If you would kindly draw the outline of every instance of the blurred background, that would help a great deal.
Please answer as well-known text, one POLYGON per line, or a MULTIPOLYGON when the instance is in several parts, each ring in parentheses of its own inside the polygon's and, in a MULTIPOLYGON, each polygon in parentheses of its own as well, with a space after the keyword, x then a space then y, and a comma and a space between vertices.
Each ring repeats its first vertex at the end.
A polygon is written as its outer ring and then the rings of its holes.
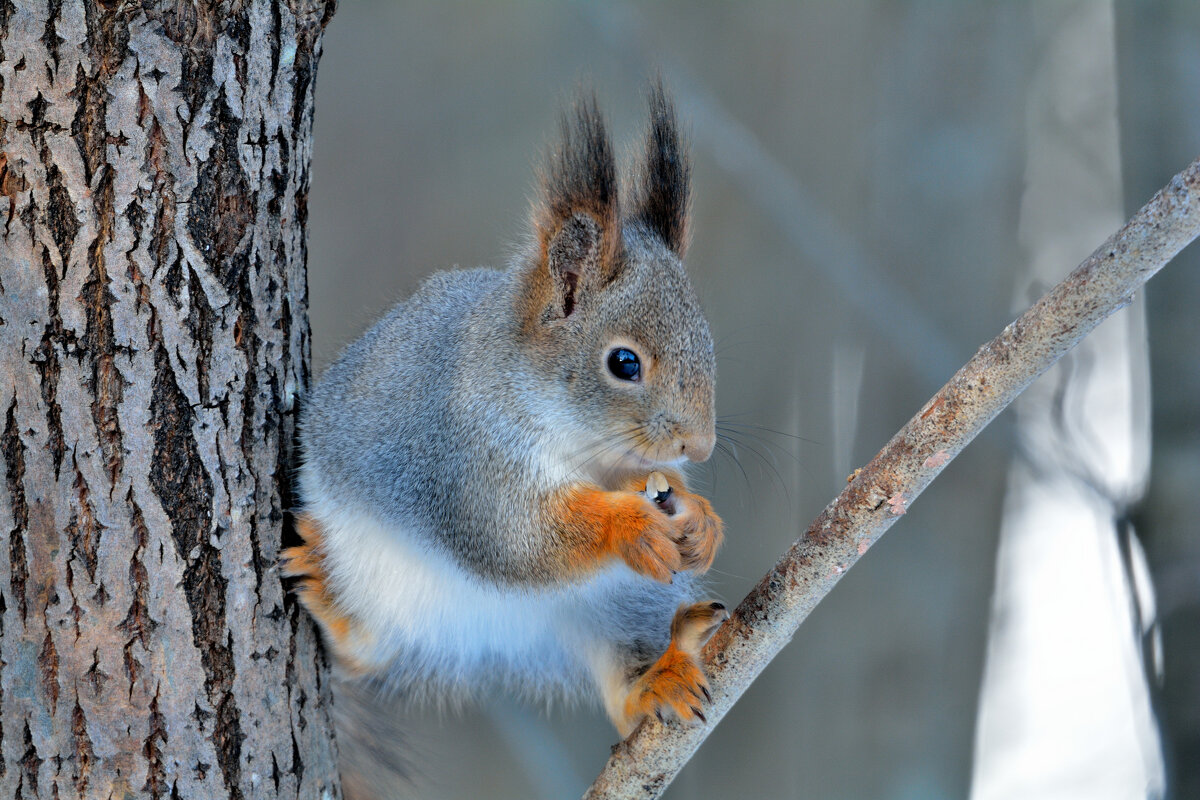
MULTIPOLYGON (((344 1, 327 31, 319 74, 309 245, 310 295, 316 375, 380 313, 436 268, 503 265, 524 232, 535 166, 555 133, 557 114, 579 82, 595 87, 617 142, 640 141, 647 78, 660 69, 690 129, 694 156, 694 240, 687 263, 718 342, 718 414, 730 423, 728 449, 695 472, 695 482, 726 520, 728 539, 712 573, 714 594, 736 604, 846 481, 978 349, 1200 152, 1200 6, 1190 0, 978 3, 816 2, 696 3, 389 2, 344 1)), ((1020 462, 1036 461, 1038 412, 1005 413, 963 453, 846 577, 711 736, 666 795, 671 798, 958 798, 1006 796, 1099 797, 1086 787, 1114 763, 1097 741, 1134 753, 1114 796, 1200 797, 1200 252, 1191 248, 1153 280, 1116 334, 1125 424, 1096 423, 1085 437, 1123 444, 1119 486, 1092 479, 1102 531, 1049 553, 1057 525, 1030 539, 1011 538, 1002 511, 1029 507, 1018 495, 1020 462), (1096 692, 1127 711, 1129 725, 1025 696, 1033 711, 985 688, 1016 674, 1039 674, 1038 656, 1086 682, 1091 664, 1125 664, 1125 677, 1096 692), (1069 580, 1086 551, 1117 556, 1085 590, 1069 580), (1022 611, 1018 577, 1049 576, 1022 611), (1098 604, 1084 591, 1106 593, 1114 615, 1084 618, 1098 604), (1100 625, 1114 643, 1107 651, 1077 633, 1100 625), (1043 622, 1042 640, 1023 635, 1019 619, 1043 622), (1043 764, 1019 759, 1021 749, 1043 752, 1043 764), (1084 727, 1044 723, 1039 711, 1084 727)), ((422 798, 554 798, 579 796, 606 760, 616 735, 597 708, 529 708, 500 698, 457 715, 410 710, 406 743, 422 798)), ((1048 392, 1051 424, 1072 417, 1064 392, 1048 392)), ((1075 378, 1101 373, 1099 354, 1069 368, 1075 378)), ((1067 386, 1071 376, 1049 377, 1044 386, 1067 386)))

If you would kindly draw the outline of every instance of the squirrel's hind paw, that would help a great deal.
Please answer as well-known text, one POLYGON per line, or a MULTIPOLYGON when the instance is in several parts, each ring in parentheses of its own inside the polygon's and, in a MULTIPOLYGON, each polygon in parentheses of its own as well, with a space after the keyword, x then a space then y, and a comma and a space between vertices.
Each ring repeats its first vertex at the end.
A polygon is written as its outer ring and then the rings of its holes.
POLYGON ((707 721, 702 707, 711 700, 707 680, 699 660, 699 650, 715 630, 729 615, 723 604, 710 602, 681 607, 677 612, 672 623, 671 643, 661 657, 633 683, 625 701, 624 718, 618 726, 622 736, 628 736, 644 717, 654 714, 661 720, 670 714, 685 724, 707 721))
POLYGON ((671 633, 672 644, 684 652, 698 658, 701 649, 721 624, 730 616, 724 604, 717 602, 704 602, 680 607, 672 620, 671 633))
POLYGON ((354 642, 359 636, 352 618, 340 609, 329 586, 321 548, 322 537, 319 525, 308 515, 301 514, 296 516, 296 528, 305 543, 283 550, 280 555, 280 571, 284 576, 298 578, 293 592, 319 625, 327 648, 337 657, 338 662, 352 674, 364 672, 366 668, 353 654, 354 642))

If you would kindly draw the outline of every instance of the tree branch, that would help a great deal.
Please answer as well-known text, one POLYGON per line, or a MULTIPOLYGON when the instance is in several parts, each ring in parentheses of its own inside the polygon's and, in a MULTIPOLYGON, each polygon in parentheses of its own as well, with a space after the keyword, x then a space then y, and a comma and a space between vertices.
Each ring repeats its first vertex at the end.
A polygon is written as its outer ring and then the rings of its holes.
POLYGON ((713 701, 702 726, 690 727, 647 720, 624 742, 614 747, 612 756, 584 799, 658 798, 726 712, 794 634, 798 627, 843 575, 896 520, 936 476, 1011 401, 1110 314, 1129 303, 1133 293, 1200 233, 1200 158, 1174 179, 1062 282, 986 345, 911 419, 823 512, 743 601, 704 649, 713 701))

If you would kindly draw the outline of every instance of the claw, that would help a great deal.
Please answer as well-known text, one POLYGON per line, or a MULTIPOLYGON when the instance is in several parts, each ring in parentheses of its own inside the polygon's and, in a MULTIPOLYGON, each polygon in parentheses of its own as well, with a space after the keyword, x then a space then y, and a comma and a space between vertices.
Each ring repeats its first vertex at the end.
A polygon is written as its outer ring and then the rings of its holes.
POLYGON ((704 695, 706 700, 711 703, 712 697, 710 691, 707 687, 701 686, 704 695))
POLYGON ((705 716, 699 708, 692 706, 691 709, 695 715, 697 717, 706 724, 707 720, 705 716))

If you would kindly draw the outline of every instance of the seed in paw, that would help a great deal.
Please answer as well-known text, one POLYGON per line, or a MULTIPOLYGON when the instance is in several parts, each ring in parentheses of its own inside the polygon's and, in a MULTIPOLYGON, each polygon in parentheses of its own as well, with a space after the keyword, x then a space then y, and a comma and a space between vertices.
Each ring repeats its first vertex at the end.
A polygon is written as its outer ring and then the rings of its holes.
POLYGON ((672 491, 667 478, 660 472, 652 472, 648 477, 646 487, 646 492, 647 497, 660 506, 664 504, 671 495, 672 491))

